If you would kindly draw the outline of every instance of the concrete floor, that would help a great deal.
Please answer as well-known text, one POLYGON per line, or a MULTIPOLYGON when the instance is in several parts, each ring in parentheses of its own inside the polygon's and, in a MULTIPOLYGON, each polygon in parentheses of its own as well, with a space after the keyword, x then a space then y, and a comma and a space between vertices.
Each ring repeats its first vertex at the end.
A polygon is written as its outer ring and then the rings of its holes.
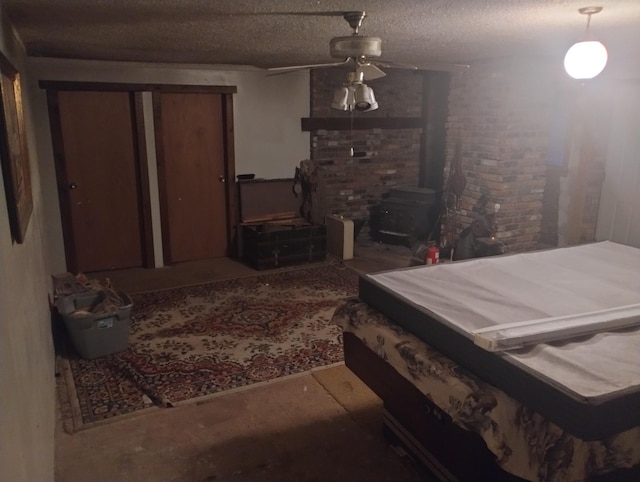
MULTIPOLYGON (((362 480, 379 481, 420 481, 428 477, 407 457, 388 445, 382 436, 381 400, 343 365, 305 374, 217 397, 202 403, 152 411, 71 434, 65 433, 59 423, 56 438, 56 480, 61 481, 346 481, 362 480)), ((236 261, 225 259, 199 263, 188 263, 158 270, 128 270, 116 273, 96 273, 91 276, 101 279, 108 274, 115 286, 130 292, 203 282, 209 280, 257 274, 236 261)), ((356 247, 356 258, 344 263, 361 273, 409 266, 409 248, 384 245, 361 240, 356 247)))

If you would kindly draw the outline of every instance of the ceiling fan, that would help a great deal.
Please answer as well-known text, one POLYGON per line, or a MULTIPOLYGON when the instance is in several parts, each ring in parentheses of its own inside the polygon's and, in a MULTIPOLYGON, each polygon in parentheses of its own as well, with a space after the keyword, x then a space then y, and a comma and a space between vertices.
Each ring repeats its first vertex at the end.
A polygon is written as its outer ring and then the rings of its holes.
POLYGON ((285 73, 300 70, 341 66, 354 65, 354 73, 348 78, 350 83, 351 79, 372 80, 380 78, 386 75, 379 67, 387 67, 417 70, 415 66, 394 63, 377 59, 382 55, 382 40, 378 37, 360 35, 359 30, 366 15, 365 11, 348 11, 341 14, 353 31, 351 35, 335 37, 330 40, 330 54, 332 58, 342 59, 341 61, 326 63, 268 68, 268 71, 276 73, 285 73))

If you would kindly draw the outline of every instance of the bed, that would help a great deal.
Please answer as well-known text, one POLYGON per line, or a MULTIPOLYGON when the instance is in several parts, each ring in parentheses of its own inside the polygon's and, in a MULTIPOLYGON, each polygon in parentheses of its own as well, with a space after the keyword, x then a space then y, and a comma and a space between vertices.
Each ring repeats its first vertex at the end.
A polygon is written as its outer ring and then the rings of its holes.
POLYGON ((393 270, 361 276, 359 297, 347 301, 335 311, 334 321, 344 329, 345 363, 384 400, 385 434, 400 441, 444 480, 640 480, 640 315, 640 250, 608 241, 560 249, 470 260, 457 263, 393 270), (537 327, 534 335, 505 337, 503 327, 537 327), (596 322, 582 326, 575 320, 596 317, 596 322), (487 333, 495 337, 488 343, 487 333), (622 317, 617 310, 626 309, 622 317))

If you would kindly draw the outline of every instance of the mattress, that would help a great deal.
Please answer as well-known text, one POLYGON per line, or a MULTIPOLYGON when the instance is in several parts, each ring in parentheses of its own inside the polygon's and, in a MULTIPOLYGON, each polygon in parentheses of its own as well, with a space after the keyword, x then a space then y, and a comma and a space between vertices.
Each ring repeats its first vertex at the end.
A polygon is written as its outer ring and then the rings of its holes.
POLYGON ((532 345, 510 351, 494 353, 474 343, 474 332, 505 324, 611 310, 640 303, 640 249, 609 242, 603 242, 557 249, 389 271, 361 276, 359 297, 364 301, 470 371, 524 403, 572 434, 584 440, 597 440, 640 425, 640 327, 634 326, 532 345))

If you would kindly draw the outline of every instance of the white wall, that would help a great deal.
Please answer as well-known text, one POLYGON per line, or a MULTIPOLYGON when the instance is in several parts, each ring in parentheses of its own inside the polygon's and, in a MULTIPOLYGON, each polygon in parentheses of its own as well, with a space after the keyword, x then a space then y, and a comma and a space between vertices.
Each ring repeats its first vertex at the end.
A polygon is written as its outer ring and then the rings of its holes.
POLYGON ((51 283, 51 270, 45 247, 49 242, 44 227, 48 216, 41 191, 38 165, 40 161, 33 130, 33 105, 28 86, 29 80, 24 74, 24 56, 22 47, 13 37, 11 28, 4 20, 0 6, 0 49, 23 75, 23 92, 34 207, 23 244, 14 244, 11 239, 4 185, 0 181, 0 480, 28 480, 49 481, 54 479, 55 387, 54 381, 55 361, 51 336, 48 296, 51 283))
POLYGON ((615 93, 604 180, 600 202, 596 234, 596 240, 611 240, 640 248, 640 80, 626 82, 619 86, 615 93))
MULTIPOLYGON (((309 74, 305 71, 269 77, 264 71, 254 69, 228 70, 205 66, 192 66, 29 58, 27 62, 27 68, 32 78, 39 80, 138 83, 237 86, 237 92, 234 96, 234 115, 235 165, 237 174, 253 173, 259 178, 292 178, 300 161, 309 157, 309 132, 301 132, 301 118, 309 116, 309 74)), ((37 116, 38 146, 46 161, 43 166, 43 189, 50 208, 48 230, 52 240, 49 253, 56 271, 65 271, 66 267, 51 143, 45 92, 37 92, 34 107, 37 116)))
POLYGON ((234 113, 236 172, 241 173, 254 173, 259 177, 269 178, 292 177, 296 165, 309 156, 309 133, 302 132, 300 118, 309 116, 309 74, 305 71, 268 77, 264 71, 254 69, 234 70, 221 70, 213 67, 201 66, 65 60, 59 59, 29 58, 26 65, 34 79, 43 80, 144 83, 169 84, 236 86, 238 91, 234 98, 234 113))

